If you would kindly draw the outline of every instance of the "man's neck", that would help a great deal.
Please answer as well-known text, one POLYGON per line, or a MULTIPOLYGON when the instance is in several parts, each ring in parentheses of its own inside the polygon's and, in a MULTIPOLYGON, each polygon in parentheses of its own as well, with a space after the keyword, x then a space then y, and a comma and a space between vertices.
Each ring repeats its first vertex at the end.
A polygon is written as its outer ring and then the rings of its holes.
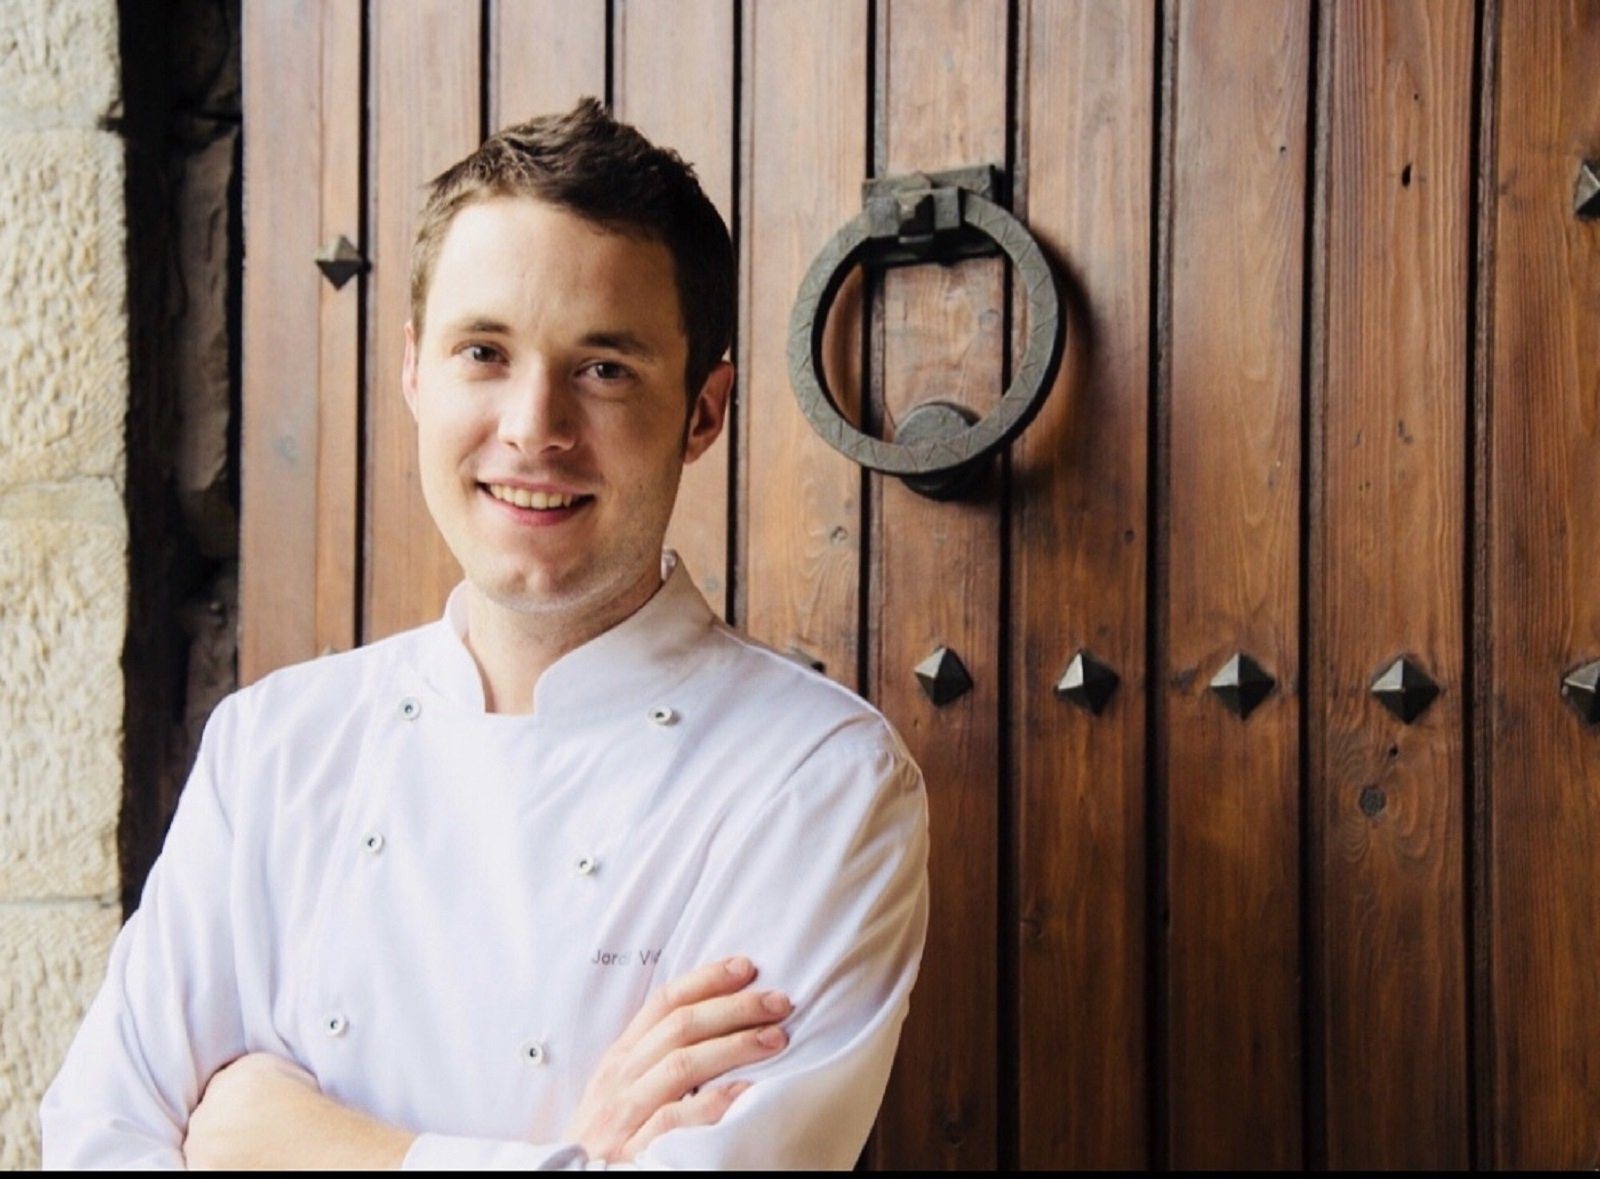
POLYGON ((534 711, 534 692, 540 678, 559 659, 625 620, 645 604, 663 584, 658 572, 641 579, 634 588, 597 610, 533 612, 515 610, 491 600, 469 583, 467 590, 467 646, 478 667, 483 686, 486 712, 522 715, 534 711))

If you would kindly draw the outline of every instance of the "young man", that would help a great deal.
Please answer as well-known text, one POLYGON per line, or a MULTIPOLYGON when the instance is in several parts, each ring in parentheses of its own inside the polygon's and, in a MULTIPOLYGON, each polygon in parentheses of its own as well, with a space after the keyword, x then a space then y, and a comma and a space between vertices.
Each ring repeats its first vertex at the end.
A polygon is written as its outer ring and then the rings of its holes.
POLYGON ((587 101, 570 114, 505 130, 434 182, 418 231, 403 379, 429 511, 467 575, 437 624, 270 676, 219 707, 140 907, 116 943, 106 982, 42 1108, 46 1165, 577 1167, 603 1162, 675 1167, 847 1167, 854 1163, 881 1100, 926 928, 925 805, 920 775, 883 719, 853 695, 720 625, 662 542, 682 470, 719 436, 733 378, 724 356, 734 316, 734 266, 726 229, 687 168, 587 101))

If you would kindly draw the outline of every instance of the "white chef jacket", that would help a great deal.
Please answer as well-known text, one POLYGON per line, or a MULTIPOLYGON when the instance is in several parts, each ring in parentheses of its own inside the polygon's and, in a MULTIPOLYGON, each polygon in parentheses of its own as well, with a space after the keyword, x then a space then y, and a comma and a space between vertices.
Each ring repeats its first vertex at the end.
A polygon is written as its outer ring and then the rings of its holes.
POLYGON ((240 1054, 263 1049, 304 1065, 331 1097, 419 1134, 405 1164, 429 1168, 595 1166, 562 1134, 598 1061, 655 985, 720 957, 742 953, 758 964, 757 987, 781 989, 793 999, 789 1045, 774 1058, 728 1075, 754 1081, 716 1126, 673 1130, 652 1143, 637 1164, 670 1168, 851 1167, 881 1100, 920 958, 927 918, 925 798, 920 773, 885 720, 853 694, 723 626, 669 553, 665 585, 632 617, 553 664, 538 681, 533 715, 486 714, 478 668, 464 644, 465 604, 458 588, 439 623, 270 675, 218 707, 139 909, 116 940, 105 981, 41 1110, 46 1166, 181 1166, 182 1133, 210 1075, 240 1054))

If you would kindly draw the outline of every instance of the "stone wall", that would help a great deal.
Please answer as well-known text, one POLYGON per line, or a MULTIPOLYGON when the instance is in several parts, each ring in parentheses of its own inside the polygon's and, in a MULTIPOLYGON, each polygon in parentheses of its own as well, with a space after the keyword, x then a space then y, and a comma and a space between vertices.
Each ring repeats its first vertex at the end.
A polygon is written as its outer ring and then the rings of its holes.
POLYGON ((240 91, 239 0, 0 0, 0 1168, 31 1166, 39 1160, 35 1109, 96 986, 121 916, 134 906, 212 706, 235 685, 240 91))
POLYGON ((129 392, 124 139, 114 128, 121 102, 119 26, 116 0, 0 0, 0 1169, 37 1163, 36 1107, 102 974, 105 955, 121 919, 117 833, 123 793, 124 648, 129 594, 125 437, 129 392))

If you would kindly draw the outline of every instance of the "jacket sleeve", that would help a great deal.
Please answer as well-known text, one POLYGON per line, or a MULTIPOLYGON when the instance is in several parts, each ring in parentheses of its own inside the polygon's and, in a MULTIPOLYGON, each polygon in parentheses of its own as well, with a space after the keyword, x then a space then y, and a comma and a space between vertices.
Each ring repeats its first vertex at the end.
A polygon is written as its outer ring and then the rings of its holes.
MULTIPOLYGON (((769 801, 715 839, 704 876, 662 961, 658 978, 670 978, 716 958, 744 953, 758 965, 760 987, 785 990, 796 1007, 786 1024, 791 1043, 774 1058, 728 1075, 754 1082, 717 1125, 671 1130, 652 1143, 632 1165, 652 1169, 849 1169, 856 1164, 881 1102, 920 961, 927 926, 926 803, 921 775, 892 734, 880 730, 882 739, 827 744, 813 754, 769 801)), ((431 1169, 598 1168, 575 1146, 521 1144, 426 1134, 415 1142, 405 1166, 431 1169)))
POLYGON ((212 1072, 244 1051, 228 907, 232 830, 224 799, 225 767, 235 764, 237 709, 232 699, 219 708, 208 725, 195 768, 184 791, 161 854, 146 883, 139 908, 115 940, 105 979, 41 1107, 43 1161, 46 1168, 182 1168, 182 1140, 189 1116, 212 1072))

